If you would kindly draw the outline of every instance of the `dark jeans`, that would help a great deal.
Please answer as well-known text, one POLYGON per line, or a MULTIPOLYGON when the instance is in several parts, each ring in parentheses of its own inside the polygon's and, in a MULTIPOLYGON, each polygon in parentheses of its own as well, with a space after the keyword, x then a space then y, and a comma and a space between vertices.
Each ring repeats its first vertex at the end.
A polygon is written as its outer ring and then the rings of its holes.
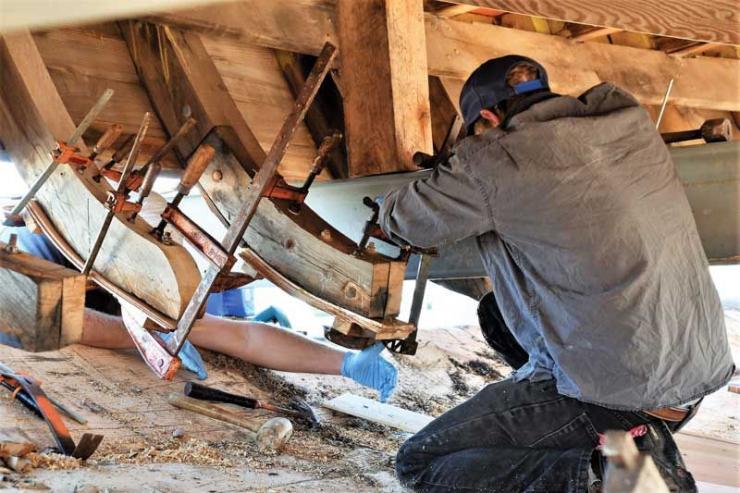
MULTIPOLYGON (((586 492, 589 480, 588 469, 592 460, 598 467, 599 457, 594 451, 598 443, 598 434, 613 429, 628 430, 640 424, 648 424, 648 435, 637 439, 638 447, 652 455, 662 473, 674 476, 674 491, 696 491, 691 475, 686 471, 667 425, 662 421, 640 412, 623 412, 589 404, 558 394, 554 380, 535 382, 523 381, 518 383, 510 379, 486 386, 477 395, 439 417, 403 444, 397 455, 396 472, 402 484, 416 491, 431 492, 456 491, 483 492, 586 492)), ((523 364, 522 353, 526 355, 505 326, 499 313, 500 324, 486 325, 496 316, 488 317, 492 309, 483 298, 480 309, 486 312, 481 320, 486 338, 497 351, 507 347, 512 351, 501 355, 508 361, 523 364)))

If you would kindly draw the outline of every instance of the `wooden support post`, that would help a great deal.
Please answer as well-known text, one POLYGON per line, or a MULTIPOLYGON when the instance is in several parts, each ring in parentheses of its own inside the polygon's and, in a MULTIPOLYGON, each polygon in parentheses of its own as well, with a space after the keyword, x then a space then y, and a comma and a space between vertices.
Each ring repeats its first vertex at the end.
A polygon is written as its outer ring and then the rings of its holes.
POLYGON ((59 265, 21 252, 9 253, 6 249, 7 245, 0 242, 0 332, 17 336, 26 350, 35 352, 53 350, 79 341, 82 333, 86 282, 85 277, 78 272, 59 265))
POLYGON ((339 0, 337 7, 337 23, 341 57, 341 68, 350 175, 357 176, 415 169, 412 158, 416 151, 432 154, 432 141, 423 10, 423 0, 339 0))

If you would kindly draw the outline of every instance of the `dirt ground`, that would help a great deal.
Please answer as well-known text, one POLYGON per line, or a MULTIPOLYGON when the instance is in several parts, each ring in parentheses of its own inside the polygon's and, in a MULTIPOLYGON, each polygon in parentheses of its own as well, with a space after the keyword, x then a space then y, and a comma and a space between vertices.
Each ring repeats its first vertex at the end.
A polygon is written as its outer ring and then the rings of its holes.
MULTIPOLYGON (((60 456, 36 455, 36 469, 23 475, 0 468, 0 487, 13 491, 95 492, 180 492, 305 491, 328 492, 403 491, 393 476, 394 454, 408 434, 355 418, 337 414, 320 407, 323 401, 347 392, 374 398, 373 393, 344 378, 275 372, 260 369, 212 352, 204 354, 209 370, 207 384, 233 392, 253 395, 280 403, 296 396, 306 399, 319 413, 323 422, 319 432, 298 428, 284 451, 277 455, 260 455, 250 437, 241 428, 172 407, 166 402, 168 392, 180 392, 191 374, 181 371, 173 382, 162 382, 152 375, 136 353, 104 350, 74 345, 58 351, 34 354, 0 346, 0 360, 19 371, 32 374, 43 381, 44 388, 89 419, 85 426, 67 420, 74 439, 86 431, 106 435, 98 451, 84 463, 60 456)), ((404 408, 436 416, 470 396, 486 384, 504 378, 510 370, 484 343, 476 326, 422 331, 417 356, 392 356, 399 369, 399 387, 389 403, 404 408)), ((739 396, 722 390, 716 394, 718 402, 707 400, 709 411, 687 429, 685 456, 707 470, 696 478, 720 485, 740 484, 738 457, 740 432, 736 426, 739 396), (730 461, 718 474, 716 460, 730 461)), ((0 440, 32 440, 42 448, 53 444, 45 425, 2 391, 0 395, 0 440)), ((270 413, 232 408, 237 412, 258 421, 272 417, 270 413)), ((732 327, 736 344, 740 336, 740 316, 732 327)))

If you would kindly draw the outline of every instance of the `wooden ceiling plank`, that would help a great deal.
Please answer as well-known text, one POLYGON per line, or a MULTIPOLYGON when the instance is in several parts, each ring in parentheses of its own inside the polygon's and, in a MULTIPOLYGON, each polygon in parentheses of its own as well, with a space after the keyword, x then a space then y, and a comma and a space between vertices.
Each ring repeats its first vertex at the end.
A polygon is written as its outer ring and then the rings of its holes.
POLYGON ((610 28, 598 28, 590 30, 586 32, 575 35, 570 38, 571 40, 581 42, 587 41, 617 33, 623 31, 618 28, 610 28))
POLYGON ((84 2, 84 6, 74 0, 3 0, 0 18, 0 33, 7 33, 21 31, 25 29, 35 29, 126 18, 142 15, 146 15, 161 11, 167 11, 217 3, 222 3, 227 0, 128 0, 115 2, 103 1, 84 2))
POLYGON ((450 0, 451 2, 478 7, 486 7, 509 12, 602 27, 610 27, 628 31, 709 42, 728 44, 740 44, 740 15, 735 0, 675 0, 668 2, 656 0, 615 0, 608 2, 597 0, 550 0, 533 2, 529 0, 450 0))
MULTIPOLYGON (((738 60, 701 57, 681 59, 656 51, 622 46, 575 42, 555 36, 516 30, 480 23, 466 23, 427 14, 425 19, 429 74, 448 78, 465 79, 479 64, 492 57, 513 53, 532 56, 548 68, 555 91, 575 95, 601 81, 610 81, 633 93, 643 104, 660 104, 666 85, 670 79, 677 79, 671 97, 674 104, 691 107, 740 111, 740 92, 737 84, 738 60)), ((267 4, 254 0, 217 8, 192 10, 169 15, 167 22, 207 20, 239 31, 245 40, 265 46, 316 55, 325 39, 336 40, 333 0, 301 0, 294 2, 275 0, 267 4), (300 20, 300 28, 292 26, 291 19, 300 20), (238 15, 244 13, 243 8, 250 12, 250 16, 238 15)))
POLYGON ((423 0, 339 0, 337 7, 337 23, 341 63, 345 123, 350 177, 416 169, 412 159, 416 151, 432 154, 432 141, 426 53, 425 46, 423 0))

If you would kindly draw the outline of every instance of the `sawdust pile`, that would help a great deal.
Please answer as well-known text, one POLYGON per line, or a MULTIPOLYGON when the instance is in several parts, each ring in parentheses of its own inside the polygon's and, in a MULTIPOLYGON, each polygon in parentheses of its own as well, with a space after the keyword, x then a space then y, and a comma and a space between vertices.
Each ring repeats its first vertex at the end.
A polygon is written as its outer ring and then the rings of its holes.
POLYGON ((227 467, 233 467, 234 463, 219 450, 206 441, 195 439, 182 439, 172 438, 143 448, 125 453, 109 453, 101 456, 97 459, 88 461, 89 463, 105 465, 110 464, 143 464, 157 462, 166 462, 227 467))
POLYGON ((53 470, 63 470, 78 469, 83 466, 83 461, 69 456, 55 453, 29 453, 24 457, 29 460, 29 462, 32 468, 37 469, 39 468, 53 470))

